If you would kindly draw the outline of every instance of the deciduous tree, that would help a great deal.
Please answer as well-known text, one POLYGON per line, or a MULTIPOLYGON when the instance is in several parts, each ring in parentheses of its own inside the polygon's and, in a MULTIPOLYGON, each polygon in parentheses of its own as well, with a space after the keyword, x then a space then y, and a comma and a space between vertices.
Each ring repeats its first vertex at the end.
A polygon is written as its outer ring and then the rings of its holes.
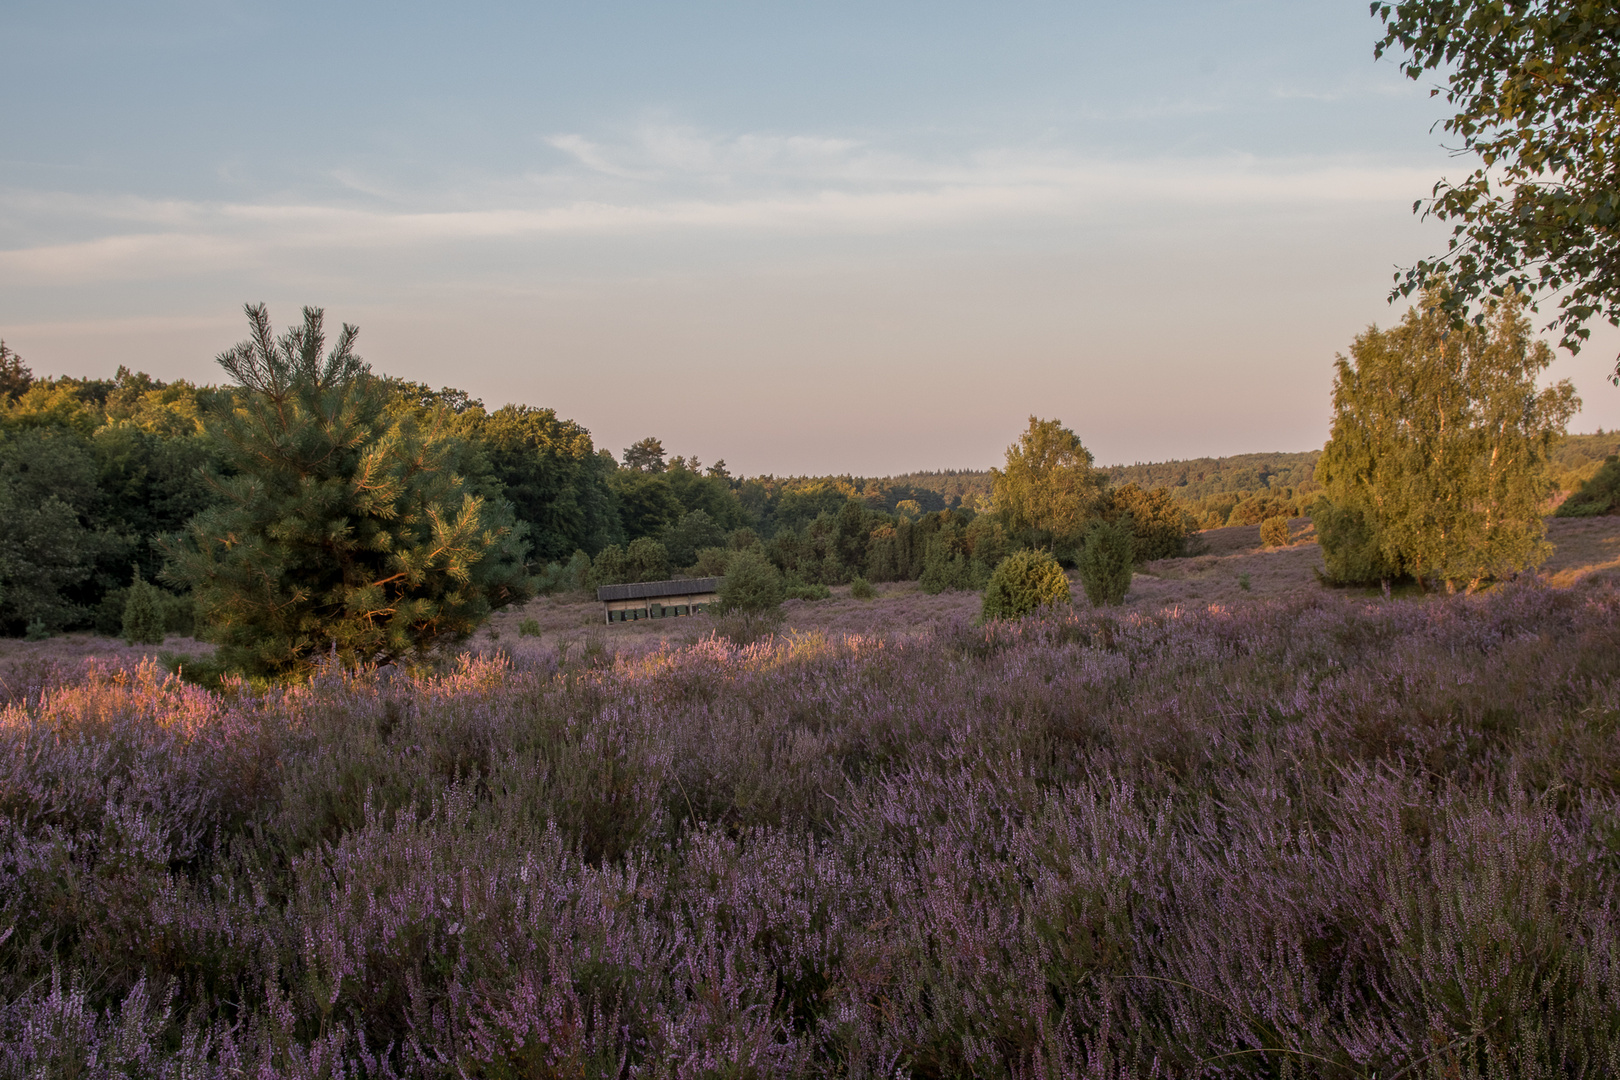
POLYGON ((1460 140, 1459 151, 1477 157, 1478 167, 1462 181, 1439 180, 1429 200, 1413 207, 1455 225, 1447 253, 1398 274, 1395 293, 1408 296, 1443 274, 1453 287, 1443 302, 1448 315, 1472 314, 1481 325, 1487 314, 1481 298, 1518 292, 1556 297, 1558 313, 1549 326, 1562 332, 1562 345, 1575 352, 1590 334, 1587 325, 1595 316, 1620 325, 1620 9, 1610 0, 1375 0, 1370 9, 1386 25, 1376 53, 1398 47, 1406 53, 1405 74, 1415 81, 1429 71, 1445 72, 1444 97, 1457 110, 1441 127, 1460 140))
POLYGON ((1057 420, 1041 420, 1031 415, 1027 431, 1006 452, 1005 469, 993 471, 995 509, 1005 517, 1011 530, 1038 546, 1049 547, 1075 543, 1082 536, 1089 521, 1100 513, 1106 500, 1106 475, 1093 466, 1093 456, 1082 444, 1079 438, 1057 420))
POLYGON ((1547 554, 1541 508, 1552 487, 1546 468, 1548 450, 1580 403, 1567 380, 1538 392, 1535 380, 1553 359, 1547 344, 1532 340, 1523 300, 1514 296, 1491 306, 1486 327, 1456 327, 1445 310, 1444 295, 1436 287, 1392 330, 1369 329, 1353 342, 1350 359, 1338 358, 1332 434, 1316 469, 1330 503, 1321 510, 1322 538, 1331 573, 1336 558, 1347 570, 1357 566, 1402 572, 1455 590, 1539 564, 1547 554), (1376 551, 1349 552, 1346 543, 1375 545, 1376 551))

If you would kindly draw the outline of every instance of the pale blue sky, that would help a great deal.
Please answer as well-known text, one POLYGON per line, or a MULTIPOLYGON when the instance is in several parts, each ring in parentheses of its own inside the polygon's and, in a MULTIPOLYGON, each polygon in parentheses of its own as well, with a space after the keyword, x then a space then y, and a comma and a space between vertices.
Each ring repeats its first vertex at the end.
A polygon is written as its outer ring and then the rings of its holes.
MULTIPOLYGON (((1370 51, 1378 29, 1361 0, 1304 3, 340 4, 13 4, 0 9, 8 65, 0 102, 0 333, 41 373, 109 374, 120 362, 169 378, 217 379, 211 358, 243 335, 242 302, 264 300, 282 325, 306 302, 361 326, 361 351, 377 369, 506 401, 554 406, 616 451, 642 435, 748 472, 866 472, 993 465, 1030 413, 1063 418, 1105 462, 1318 446, 1325 439, 1332 357, 1370 322, 1397 319, 1384 297, 1393 268, 1439 249, 1444 233, 1409 212, 1439 175, 1464 171, 1428 129, 1442 107, 1370 51)), ((1602 331, 1594 348, 1558 362, 1588 403, 1576 429, 1620 426, 1620 394, 1604 381, 1620 339, 1602 331)))

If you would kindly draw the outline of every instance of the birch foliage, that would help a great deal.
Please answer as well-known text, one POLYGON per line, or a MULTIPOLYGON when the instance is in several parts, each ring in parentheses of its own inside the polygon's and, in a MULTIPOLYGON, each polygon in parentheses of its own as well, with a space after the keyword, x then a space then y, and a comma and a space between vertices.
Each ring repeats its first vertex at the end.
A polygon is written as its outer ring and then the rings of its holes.
POLYGON ((1350 358, 1338 357, 1332 434, 1317 467, 1328 500, 1318 514, 1329 575, 1347 581, 1406 574, 1453 591, 1541 564, 1549 552, 1540 511, 1552 487, 1546 466, 1549 448, 1580 404, 1567 380, 1538 391, 1535 380, 1553 360, 1549 346, 1532 338, 1524 300, 1516 296, 1491 304, 1483 325, 1458 327, 1447 312, 1445 293, 1431 288, 1395 329, 1371 328, 1353 341, 1350 358))
POLYGON ((1038 547, 1061 547, 1077 545, 1089 522, 1100 515, 1107 500, 1106 475, 1094 466, 1093 457, 1075 434, 1056 420, 1040 420, 1031 415, 1028 428, 1006 452, 1005 469, 992 470, 995 508, 1004 515, 1012 532, 1038 547))

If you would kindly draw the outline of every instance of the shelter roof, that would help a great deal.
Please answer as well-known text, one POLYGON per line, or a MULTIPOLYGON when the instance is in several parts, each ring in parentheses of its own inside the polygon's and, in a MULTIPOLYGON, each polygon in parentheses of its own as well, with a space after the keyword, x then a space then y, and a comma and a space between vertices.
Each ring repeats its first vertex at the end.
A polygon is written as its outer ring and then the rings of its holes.
POLYGON ((721 579, 717 577, 696 578, 609 585, 600 586, 597 591, 598 600, 603 602, 636 599, 649 599, 667 596, 713 593, 718 591, 721 579))

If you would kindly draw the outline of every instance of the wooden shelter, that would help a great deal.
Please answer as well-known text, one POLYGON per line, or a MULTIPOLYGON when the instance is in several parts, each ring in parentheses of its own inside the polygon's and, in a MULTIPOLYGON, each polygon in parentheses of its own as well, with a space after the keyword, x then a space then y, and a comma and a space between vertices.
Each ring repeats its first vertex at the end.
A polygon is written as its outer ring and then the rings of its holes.
POLYGON ((598 599, 603 603, 605 622, 610 623, 652 618, 674 617, 700 613, 717 600, 721 578, 710 577, 600 586, 597 591, 598 599))

